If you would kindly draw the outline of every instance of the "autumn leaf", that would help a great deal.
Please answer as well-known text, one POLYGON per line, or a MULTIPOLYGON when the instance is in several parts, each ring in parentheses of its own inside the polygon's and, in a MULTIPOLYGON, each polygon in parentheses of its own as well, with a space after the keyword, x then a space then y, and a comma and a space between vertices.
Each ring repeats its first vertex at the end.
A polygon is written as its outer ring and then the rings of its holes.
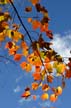
POLYGON ((13 41, 17 42, 23 38, 25 37, 19 32, 14 30, 7 30, 7 36, 12 39, 13 39, 13 41))
POLYGON ((36 82, 33 82, 32 85, 32 90, 37 90, 39 86, 40 85, 36 82))
POLYGON ((35 66, 35 72, 39 72, 40 74, 41 68, 40 66, 39 66, 35 66))
POLYGON ((65 76, 65 77, 69 79, 70 77, 71 79, 71 70, 66 69, 65 76))
POLYGON ((44 80, 45 79, 46 71, 43 69, 41 72, 41 79, 44 80))
POLYGON ((41 66, 42 64, 41 60, 40 60, 39 56, 35 56, 35 54, 34 53, 30 54, 27 58, 27 61, 31 64, 37 66, 41 66))
POLYGON ((46 36, 47 36, 51 39, 53 39, 53 35, 51 30, 47 30, 49 31, 46 31, 46 36))
POLYGON ((11 49, 15 44, 12 42, 10 41, 6 43, 5 48, 11 49))
POLYGON ((33 75, 34 80, 41 80, 41 74, 39 72, 35 72, 31 75, 33 75))
MULTIPOLYGON (((8 3, 9 3, 11 2, 8 0, 0 0, 0 4, 4 5, 8 3)), ((10 1, 12 2, 14 1, 12 0, 10 1)))
POLYGON ((22 62, 20 65, 23 70, 26 70, 26 72, 30 72, 32 68, 31 69, 31 65, 25 62, 22 62))
MULTIPOLYGON (((13 45, 11 46, 11 49, 9 45, 9 50, 8 51, 9 52, 9 55, 15 55, 16 53, 19 50, 19 46, 16 45, 13 43, 13 45)), ((10 44, 9 44, 10 45, 10 44)), ((6 47, 7 47, 7 46, 6 47)))
POLYGON ((67 65, 71 71, 71 58, 69 58, 69 61, 67 65))
POLYGON ((33 20, 32 22, 32 26, 33 30, 37 30, 36 29, 40 28, 41 23, 38 21, 37 20, 33 20))
POLYGON ((26 13, 27 12, 31 12, 32 11, 32 7, 29 6, 25 8, 26 13))
POLYGON ((3 4, 1 5, 6 4, 8 3, 7 0, 0 0, 0 4, 3 4))
POLYGON ((41 10, 42 6, 38 3, 35 5, 37 12, 41 12, 41 10))
POLYGON ((32 22, 32 18, 28 18, 27 20, 30 24, 32 22))
POLYGON ((53 77, 52 75, 47 75, 47 82, 52 83, 54 78, 53 77))
POLYGON ((4 20, 1 24, 1 25, 4 29, 5 30, 9 29, 9 24, 5 21, 4 20))
POLYGON ((52 73, 53 69, 52 63, 51 65, 48 61, 46 64, 45 62, 45 68, 49 71, 47 72, 52 73))
POLYGON ((63 91, 61 86, 58 86, 56 89, 56 93, 54 93, 58 96, 61 95, 63 91))
POLYGON ((66 68, 65 64, 61 63, 60 62, 57 66, 56 70, 57 72, 57 74, 61 74, 64 73, 64 72, 66 68))
POLYGON ((5 40, 6 36, 4 31, 0 33, 0 42, 3 42, 5 40))
POLYGON ((58 98, 59 97, 54 94, 51 94, 50 97, 50 101, 53 102, 57 101, 58 98))
POLYGON ((24 70, 27 64, 26 62, 22 62, 20 65, 23 70, 24 70))
POLYGON ((28 86, 25 90, 25 91, 29 91, 30 89, 28 86))
POLYGON ((22 95, 21 97, 26 99, 31 95, 30 91, 25 91, 22 95))
POLYGON ((43 84, 42 86, 42 90, 46 92, 47 91, 51 88, 46 84, 43 84))
POLYGON ((50 96, 46 93, 43 93, 41 96, 41 98, 43 101, 48 99, 49 97, 50 96))
POLYGON ((15 54, 14 56, 14 60, 17 61, 21 60, 22 54, 15 54))
POLYGON ((10 48, 8 52, 9 54, 10 55, 15 55, 16 53, 16 49, 15 48, 11 48, 11 50, 10 48))
POLYGON ((50 60, 47 56, 44 60, 44 63, 46 63, 50 62, 50 60))
POLYGON ((20 46, 22 47, 20 48, 27 49, 28 47, 28 46, 26 42, 24 41, 22 41, 20 46))
POLYGON ((30 1, 34 6, 41 0, 30 0, 30 1))
POLYGON ((48 31, 48 24, 46 22, 45 24, 41 24, 40 29, 41 32, 45 32, 48 31))

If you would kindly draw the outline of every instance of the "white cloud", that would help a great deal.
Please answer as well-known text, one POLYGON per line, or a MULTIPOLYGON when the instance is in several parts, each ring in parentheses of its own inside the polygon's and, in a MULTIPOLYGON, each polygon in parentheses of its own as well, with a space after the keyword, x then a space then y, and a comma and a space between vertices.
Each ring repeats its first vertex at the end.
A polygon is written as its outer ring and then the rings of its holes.
POLYGON ((16 93, 21 91, 21 90, 20 86, 17 86, 13 91, 16 93))
POLYGON ((27 102, 31 102, 32 101, 32 97, 30 97, 26 99, 25 98, 21 98, 19 101, 19 104, 22 105, 27 102))
POLYGON ((51 102, 48 100, 47 102, 43 102, 39 103, 40 106, 45 107, 51 107, 51 102))
MULTIPOLYGON (((62 57, 71 57, 70 51, 71 49, 71 32, 66 33, 68 32, 66 32, 64 35, 56 34, 54 34, 54 39, 52 41, 53 44, 52 47, 55 51, 59 53, 62 57)), ((65 59, 66 59, 67 58, 65 58, 65 59)))
POLYGON ((18 76, 20 77, 16 78, 16 83, 17 83, 24 77, 22 76, 18 76))
MULTIPOLYGON (((25 99, 26 98, 21 98, 19 101, 20 105, 22 105, 26 102, 30 102, 35 100, 33 100, 33 96, 32 94, 29 98, 25 99)), ((36 95, 37 99, 39 99, 41 97, 38 95, 36 95)))

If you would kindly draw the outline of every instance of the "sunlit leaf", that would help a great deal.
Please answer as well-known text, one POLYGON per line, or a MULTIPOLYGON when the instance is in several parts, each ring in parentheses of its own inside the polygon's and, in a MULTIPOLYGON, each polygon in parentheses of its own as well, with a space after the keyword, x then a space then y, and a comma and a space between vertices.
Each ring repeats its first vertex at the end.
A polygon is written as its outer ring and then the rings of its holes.
POLYGON ((41 74, 38 72, 34 72, 33 75, 34 80, 41 80, 41 74))
POLYGON ((51 94, 50 97, 50 101, 53 102, 57 101, 57 97, 58 98, 55 94, 51 94))
POLYGON ((39 86, 40 85, 36 82, 33 82, 32 84, 32 88, 33 90, 37 90, 39 86))
POLYGON ((25 91, 22 95, 21 97, 26 99, 31 95, 30 91, 25 91))
POLYGON ((43 93, 41 96, 41 98, 43 101, 48 99, 49 97, 50 96, 46 93, 43 93))
POLYGON ((41 0, 30 0, 33 5, 35 5, 41 0))
POLYGON ((43 84, 42 87, 43 92, 44 91, 48 91, 50 88, 47 84, 43 84))
POLYGON ((35 20, 33 20, 32 23, 32 28, 35 30, 39 28, 40 28, 41 23, 39 21, 35 20))
POLYGON ((58 74, 62 74, 65 70, 66 67, 65 64, 60 64, 62 63, 58 64, 57 68, 56 69, 56 70, 58 74))
POLYGON ((22 62, 20 65, 23 70, 26 70, 26 72, 30 72, 32 68, 31 65, 25 62, 22 62))

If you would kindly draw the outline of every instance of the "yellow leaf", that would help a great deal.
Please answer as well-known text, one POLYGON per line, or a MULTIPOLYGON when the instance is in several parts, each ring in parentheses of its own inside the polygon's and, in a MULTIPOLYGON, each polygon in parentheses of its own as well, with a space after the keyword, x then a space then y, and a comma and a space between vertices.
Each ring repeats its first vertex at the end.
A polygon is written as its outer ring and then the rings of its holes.
POLYGON ((42 101, 43 100, 47 100, 49 97, 50 96, 46 93, 43 93, 41 96, 42 101))

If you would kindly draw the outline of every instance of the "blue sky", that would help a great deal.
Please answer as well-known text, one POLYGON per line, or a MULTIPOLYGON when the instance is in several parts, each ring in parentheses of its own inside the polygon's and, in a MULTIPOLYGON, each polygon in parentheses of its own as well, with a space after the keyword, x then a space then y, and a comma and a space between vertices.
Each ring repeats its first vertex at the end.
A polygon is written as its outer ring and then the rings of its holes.
MULTIPOLYGON (((22 92, 23 92, 25 87, 31 83, 31 74, 28 75, 20 69, 19 64, 15 65, 14 63, 7 61, 3 58, 0 58, 0 108, 32 108, 37 107, 35 108, 40 108, 44 107, 49 108, 53 106, 57 108, 70 108, 71 106, 71 79, 66 81, 66 88, 64 90, 62 95, 61 95, 56 103, 51 103, 50 101, 42 102, 39 98, 39 94, 37 101, 33 101, 32 98, 29 99, 25 101, 24 99, 22 100, 20 96, 21 96, 22 92)), ((51 19, 50 25, 49 27, 53 32, 54 33, 53 48, 57 51, 63 56, 70 56, 69 51, 71 48, 71 42, 70 44, 71 38, 71 16, 70 12, 71 8, 71 0, 58 0, 60 1, 54 0, 42 0, 42 4, 48 9, 49 15, 51 19)), ((16 5, 18 10, 20 14, 21 16, 22 14, 20 10, 23 7, 17 7, 20 5, 17 5, 17 1, 16 0, 15 5, 16 5)), ((7 54, 7 53, 3 51, 4 50, 0 48, 0 55, 4 55, 7 54)), ((28 2, 26 5, 26 0, 24 6, 28 5, 28 2)), ((29 25, 27 25, 27 23, 24 24, 30 28, 29 25)), ((16 19, 16 22, 18 22, 18 19, 16 19)), ((24 22, 26 21, 24 18, 24 22)), ((22 27, 21 30, 22 32, 22 27)), ((17 0, 19 1, 21 0, 17 0)), ((21 6, 23 6, 22 4, 21 6)))

